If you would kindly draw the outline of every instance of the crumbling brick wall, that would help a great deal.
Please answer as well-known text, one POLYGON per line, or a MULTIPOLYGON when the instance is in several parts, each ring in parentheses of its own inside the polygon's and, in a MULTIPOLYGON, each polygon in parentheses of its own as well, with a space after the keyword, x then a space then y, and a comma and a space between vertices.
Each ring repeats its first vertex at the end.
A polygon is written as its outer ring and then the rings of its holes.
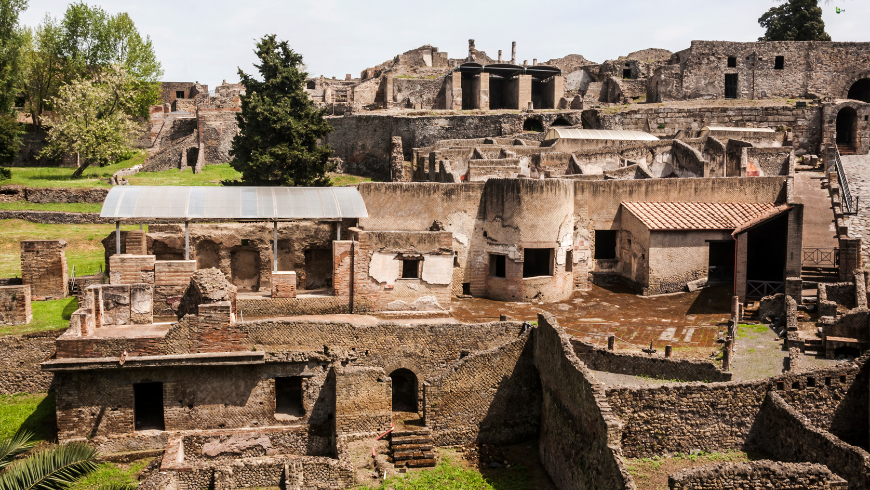
POLYGON ((65 256, 65 248, 67 243, 63 240, 25 240, 20 243, 21 251, 21 260, 22 282, 26 285, 31 285, 31 292, 33 297, 52 298, 62 298, 68 295, 68 277, 67 264, 65 256))
POLYGON ((0 286, 0 325, 24 325, 30 323, 33 318, 31 303, 31 287, 28 285, 11 285, 9 286, 0 286))
POLYGON ((826 466, 808 463, 785 463, 767 460, 744 463, 724 463, 683 470, 669 476, 669 488, 673 490, 704 490, 716 488, 775 488, 779 490, 819 490, 844 489, 848 486, 844 480, 831 472, 826 466))
POLYGON ((228 282, 223 273, 215 268, 197 270, 190 277, 189 283, 179 305, 177 313, 178 319, 188 314, 198 315, 200 306, 225 301, 230 303, 232 313, 236 312, 236 300, 237 288, 228 282))
POLYGON ((540 429, 541 406, 541 386, 534 365, 533 334, 531 328, 517 339, 493 349, 472 353, 451 364, 441 375, 427 380, 424 390, 424 417, 426 426, 432 430, 432 436, 436 445, 462 445, 475 442, 493 444, 511 444, 535 437, 540 429))
POLYGON ((40 363, 55 351, 55 338, 62 332, 57 330, 38 332, 21 335, 12 335, 0 337, 0 394, 31 393, 46 393, 52 386, 53 374, 40 370, 40 363))
POLYGON ((349 367, 334 366, 333 371, 335 402, 335 434, 384 432, 390 428, 392 417, 392 407, 391 400, 392 384, 389 378, 382 368, 357 366, 349 367))
POLYGON ((560 488, 577 488, 624 489, 634 487, 618 447, 622 430, 619 420, 612 415, 602 387, 574 353, 568 336, 549 315, 539 314, 534 344, 534 363, 540 375, 543 395, 539 441, 539 457, 554 483, 560 488))

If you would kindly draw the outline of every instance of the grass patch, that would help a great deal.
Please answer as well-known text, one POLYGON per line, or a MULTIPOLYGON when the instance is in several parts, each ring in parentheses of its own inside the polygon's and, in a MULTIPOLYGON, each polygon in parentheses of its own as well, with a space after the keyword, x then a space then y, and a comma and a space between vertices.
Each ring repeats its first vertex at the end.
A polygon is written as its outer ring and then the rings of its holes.
MULTIPOLYGON (((0 277, 20 277, 20 240, 41 240, 62 239, 67 242, 65 253, 70 271, 75 265, 77 277, 97 272, 101 265, 104 270, 104 252, 101 240, 114 231, 114 224, 77 224, 63 225, 34 223, 22 220, 0 220, 0 277)), ((138 229, 137 225, 122 225, 122 230, 138 229)))
POLYGON ((80 479, 67 488, 70 490, 96 490, 103 486, 112 485, 125 485, 138 486, 138 481, 136 476, 150 461, 150 459, 143 459, 127 464, 104 463, 99 465, 95 471, 80 479))
POLYGON ((485 476, 473 469, 463 467, 454 461, 452 457, 446 457, 434 468, 396 476, 389 478, 377 487, 353 487, 357 490, 427 490, 431 489, 516 490, 533 490, 529 481, 526 469, 519 465, 500 470, 496 476, 485 476))
POLYGON ((626 458, 626 467, 640 490, 649 490, 663 488, 668 488, 668 475, 680 470, 692 468, 714 463, 733 463, 746 462, 764 458, 759 454, 753 454, 737 451, 729 452, 701 452, 693 454, 676 453, 671 456, 657 456, 645 458, 626 458))
POLYGON ((33 321, 27 325, 9 326, 4 326, 0 327, 0 335, 17 335, 35 332, 62 329, 68 327, 71 315, 78 307, 77 299, 73 297, 58 300, 40 301, 32 301, 33 321))
POLYGON ((370 182, 373 180, 369 177, 365 177, 353 175, 346 174, 342 174, 330 172, 328 175, 330 179, 333 186, 342 186, 357 185, 363 182, 370 182))
POLYGON ((241 177, 241 173, 232 168, 228 162, 223 164, 205 165, 201 173, 195 174, 189 168, 182 171, 173 169, 157 172, 143 172, 127 177, 131 185, 168 186, 196 186, 221 185, 222 180, 235 181, 241 177))
POLYGON ((21 429, 31 431, 37 441, 42 441, 53 437, 52 431, 48 430, 46 422, 55 415, 55 400, 53 394, 15 394, 13 395, 0 395, 0 439, 5 439, 12 436, 21 429))
POLYGON ((107 180, 115 173, 120 170, 144 163, 145 157, 145 151, 138 151, 133 157, 104 167, 92 166, 88 167, 79 179, 73 179, 72 174, 77 169, 64 167, 11 167, 11 179, 0 180, 0 185, 22 185, 32 187, 111 187, 107 180))
POLYGON ((0 202, 0 210, 11 210, 15 211, 24 210, 49 211, 76 212, 77 213, 100 213, 103 204, 92 203, 35 203, 23 201, 4 202, 0 202))
POLYGON ((751 340, 760 338, 763 334, 767 333, 771 333, 771 330, 765 325, 738 324, 738 332, 737 339, 746 339, 751 340))

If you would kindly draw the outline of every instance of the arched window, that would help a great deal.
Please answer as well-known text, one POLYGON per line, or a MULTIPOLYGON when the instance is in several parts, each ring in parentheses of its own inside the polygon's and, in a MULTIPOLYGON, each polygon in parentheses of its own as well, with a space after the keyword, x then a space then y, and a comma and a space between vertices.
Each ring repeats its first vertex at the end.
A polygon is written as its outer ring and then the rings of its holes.
POLYGON ((557 117, 555 121, 551 124, 551 127, 560 126, 572 126, 572 124, 562 117, 557 117))
POLYGON ((315 89, 315 82, 313 81, 308 81, 306 87, 308 89, 315 89))
POLYGON ((529 118, 524 121, 523 126, 523 130, 529 132, 543 132, 543 126, 540 120, 533 118, 529 118))
POLYGON ((850 88, 848 92, 847 98, 866 102, 870 102, 870 78, 863 78, 854 83, 850 88))

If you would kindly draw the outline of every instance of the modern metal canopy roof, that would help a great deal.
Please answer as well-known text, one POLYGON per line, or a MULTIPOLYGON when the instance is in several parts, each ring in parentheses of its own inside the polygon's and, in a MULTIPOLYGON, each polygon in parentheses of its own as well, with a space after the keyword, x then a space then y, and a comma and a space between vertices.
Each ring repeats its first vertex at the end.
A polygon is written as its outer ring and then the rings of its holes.
POLYGON ((524 74, 530 75, 535 78, 543 80, 553 76, 562 74, 561 69, 555 66, 543 65, 538 65, 529 67, 507 63, 496 63, 485 65, 472 62, 467 62, 460 65, 458 69, 460 72, 474 75, 484 72, 499 76, 505 78, 510 78, 517 75, 524 74))
POLYGON ((353 187, 329 187, 323 188, 301 187, 280 187, 130 186, 115 186, 109 192, 103 204, 100 216, 120 220, 139 218, 144 219, 195 220, 202 219, 257 220, 299 220, 304 219, 319 220, 368 217, 367 210, 359 191, 353 187))
POLYGON ((585 139, 589 140, 593 139, 641 141, 657 141, 658 138, 648 133, 638 131, 624 130, 595 130, 564 127, 554 127, 549 130, 545 136, 544 140, 563 139, 585 139))

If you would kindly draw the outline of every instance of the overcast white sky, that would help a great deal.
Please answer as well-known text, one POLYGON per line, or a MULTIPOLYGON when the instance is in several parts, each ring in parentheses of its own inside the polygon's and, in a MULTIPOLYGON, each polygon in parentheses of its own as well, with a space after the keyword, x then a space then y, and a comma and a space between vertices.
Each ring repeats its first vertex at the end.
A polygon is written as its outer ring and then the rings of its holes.
MULTIPOLYGON (((244 1, 212 0, 156 1, 88 0, 110 12, 127 11, 143 34, 150 35, 165 72, 164 81, 199 81, 213 87, 223 80, 238 82, 237 68, 253 71, 255 40, 271 32, 288 41, 293 49, 302 53, 311 74, 342 77, 348 72, 358 77, 361 70, 428 43, 456 58, 466 56, 468 38, 476 39, 476 47, 494 58, 500 48, 509 59, 511 41, 517 41, 518 60, 547 60, 576 52, 597 63, 649 47, 678 51, 688 47, 691 40, 755 41, 763 32, 756 20, 775 3, 771 0, 550 0, 546 1, 496 0, 442 0, 430 3, 411 0, 262 0, 244 1)), ((823 6, 826 29, 835 41, 870 41, 870 0, 834 0, 823 6), (846 12, 835 14, 837 5, 846 12)), ((46 13, 62 18, 69 0, 32 0, 21 21, 36 26, 46 13)))

